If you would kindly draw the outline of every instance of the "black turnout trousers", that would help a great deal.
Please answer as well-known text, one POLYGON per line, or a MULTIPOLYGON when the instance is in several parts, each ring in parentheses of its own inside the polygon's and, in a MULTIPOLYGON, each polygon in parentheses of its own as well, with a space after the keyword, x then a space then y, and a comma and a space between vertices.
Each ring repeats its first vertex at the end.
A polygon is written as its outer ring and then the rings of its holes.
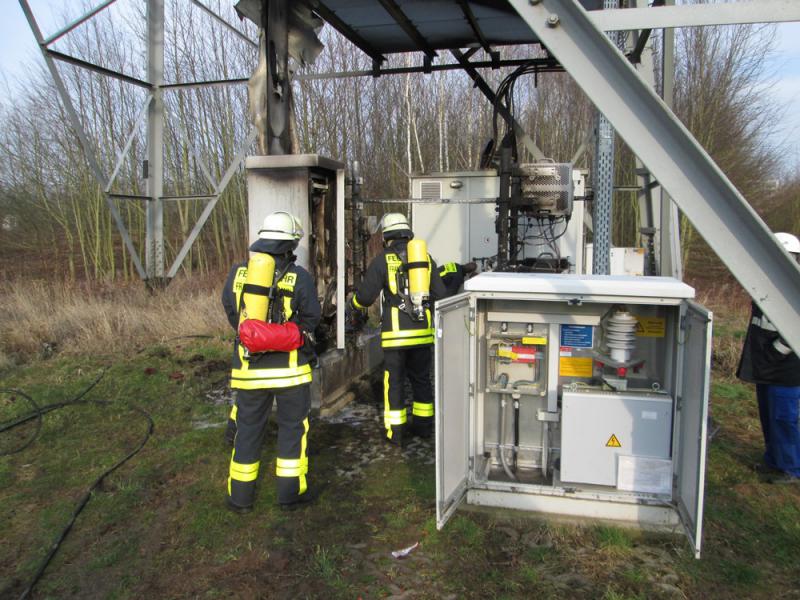
POLYGON ((308 464, 307 452, 308 416, 311 405, 310 384, 305 384, 286 388, 237 390, 236 413, 236 432, 231 462, 228 492, 232 503, 246 508, 253 504, 263 441, 274 398, 277 403, 277 422, 278 428, 276 470, 278 503, 285 504, 296 502, 299 496, 306 492, 308 464))
POLYGON ((433 396, 430 375, 432 356, 432 345, 422 345, 403 348, 384 348, 384 408, 386 414, 404 415, 394 419, 385 419, 387 436, 391 438, 391 431, 405 425, 405 377, 407 376, 411 384, 413 395, 412 413, 415 425, 433 424, 433 396))

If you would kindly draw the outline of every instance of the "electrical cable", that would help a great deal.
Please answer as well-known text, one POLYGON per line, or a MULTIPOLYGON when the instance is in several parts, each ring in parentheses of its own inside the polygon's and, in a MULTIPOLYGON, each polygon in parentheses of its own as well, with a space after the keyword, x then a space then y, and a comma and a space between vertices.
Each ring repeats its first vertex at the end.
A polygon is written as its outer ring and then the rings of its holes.
MULTIPOLYGON (((26 442, 19 447, 13 450, 0 452, 0 456, 8 456, 20 452, 26 448, 37 438, 42 426, 42 410, 30 396, 18 389, 0 389, 0 394, 16 394, 25 398, 34 408, 35 417, 38 417, 36 427, 32 435, 26 442)), ((0 432, 13 427, 16 425, 11 425, 0 430, 0 432)), ((27 422, 28 418, 21 422, 27 422)))
POLYGON ((35 418, 39 418, 41 422, 41 416, 53 410, 69 405, 83 403, 82 398, 98 384, 105 374, 107 369, 105 367, 96 379, 78 395, 70 400, 62 402, 46 405, 40 408, 36 404, 29 396, 18 390, 0 390, 6 392, 13 391, 19 393, 28 399, 36 408, 32 412, 0 425, 0 433, 4 432, 35 418))
MULTIPOLYGON (((135 449, 130 452, 122 459, 101 474, 90 487, 77 505, 69 521, 38 568, 32 580, 20 597, 20 600, 28 598, 34 587, 59 549, 61 544, 72 528, 77 518, 89 501, 93 492, 107 476, 138 453, 144 446, 151 436, 154 429, 154 423, 150 415, 142 409, 135 406, 127 407, 139 413, 149 422, 147 432, 135 449)), ((91 403, 106 405, 111 405, 109 401, 95 400, 91 403)))
MULTIPOLYGON (((530 74, 537 74, 538 68, 533 61, 520 66, 502 80, 497 89, 493 106, 492 122, 493 138, 496 142, 491 155, 490 160, 496 155, 497 151, 501 144, 500 140, 498 122, 499 106, 503 105, 514 120, 516 111, 514 96, 515 86, 517 79, 523 75, 530 74)), ((515 132, 509 123, 506 123, 506 135, 515 136, 515 132)), ((516 148, 516 142, 512 147, 516 148)))
MULTIPOLYGON (((138 445, 123 458, 101 474, 89 488, 76 507, 69 521, 49 550, 48 554, 38 567, 31 581, 21 595, 20 600, 28 598, 32 591, 73 526, 77 518, 89 501, 94 491, 106 477, 139 452, 144 446, 154 431, 154 423, 150 415, 141 408, 134 406, 127 407, 141 414, 148 422, 147 432, 138 445)), ((89 403, 110 406, 112 402, 104 400, 83 400, 87 393, 93 389, 105 374, 106 368, 101 373, 92 383, 73 399, 40 407, 28 394, 16 389, 0 389, 0 393, 14 393, 23 397, 35 408, 32 412, 5 423, 0 428, 0 433, 8 431, 33 419, 37 418, 37 426, 32 436, 20 447, 12 451, 0 453, 3 456, 17 453, 28 447, 37 438, 42 426, 42 415, 53 410, 73 405, 89 403)))

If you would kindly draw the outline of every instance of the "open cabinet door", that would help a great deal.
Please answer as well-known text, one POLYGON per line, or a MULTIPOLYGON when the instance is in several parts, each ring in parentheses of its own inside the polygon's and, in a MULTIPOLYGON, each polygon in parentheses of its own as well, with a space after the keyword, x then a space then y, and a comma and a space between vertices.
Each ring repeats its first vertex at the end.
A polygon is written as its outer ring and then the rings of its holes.
POLYGON ((437 528, 441 529, 464 498, 466 493, 469 466, 470 362, 474 324, 470 316, 469 293, 463 293, 437 303, 435 325, 435 390, 436 446, 437 528))
POLYGON ((701 550, 707 435, 708 402, 710 369, 712 313, 698 304, 689 301, 682 325, 683 350, 682 357, 682 375, 678 408, 678 419, 677 478, 676 485, 678 510, 696 557, 699 558, 701 550))

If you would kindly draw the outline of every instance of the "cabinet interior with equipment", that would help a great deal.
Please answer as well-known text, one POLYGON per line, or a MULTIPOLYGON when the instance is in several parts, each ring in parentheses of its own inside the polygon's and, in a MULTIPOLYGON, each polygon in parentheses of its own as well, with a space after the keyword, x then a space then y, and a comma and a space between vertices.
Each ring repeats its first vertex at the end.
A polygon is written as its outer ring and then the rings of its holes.
POLYGON ((605 518, 671 529, 683 523, 694 538, 699 538, 705 453, 710 314, 690 300, 694 290, 678 281, 661 278, 619 277, 619 286, 610 286, 591 276, 570 276, 563 284, 557 279, 538 283, 544 290, 536 291, 536 278, 530 278, 518 293, 520 278, 508 274, 471 285, 476 289, 439 304, 437 312, 437 413, 455 417, 437 424, 442 443, 463 437, 463 451, 441 448, 437 437, 437 461, 442 477, 460 483, 451 490, 440 489, 440 527, 458 502, 605 518), (462 384, 452 369, 438 371, 440 361, 463 362, 462 384), (455 436, 456 427, 466 431, 455 436))

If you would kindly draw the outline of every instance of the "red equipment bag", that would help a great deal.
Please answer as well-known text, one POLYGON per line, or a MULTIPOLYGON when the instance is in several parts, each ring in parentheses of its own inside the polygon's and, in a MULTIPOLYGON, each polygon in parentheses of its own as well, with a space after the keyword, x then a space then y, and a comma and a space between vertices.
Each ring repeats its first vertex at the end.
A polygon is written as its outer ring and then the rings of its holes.
POLYGON ((291 322, 281 324, 269 323, 254 319, 247 319, 239 325, 239 337, 242 344, 253 354, 271 351, 277 351, 288 352, 296 349, 303 345, 303 338, 297 325, 291 322))

